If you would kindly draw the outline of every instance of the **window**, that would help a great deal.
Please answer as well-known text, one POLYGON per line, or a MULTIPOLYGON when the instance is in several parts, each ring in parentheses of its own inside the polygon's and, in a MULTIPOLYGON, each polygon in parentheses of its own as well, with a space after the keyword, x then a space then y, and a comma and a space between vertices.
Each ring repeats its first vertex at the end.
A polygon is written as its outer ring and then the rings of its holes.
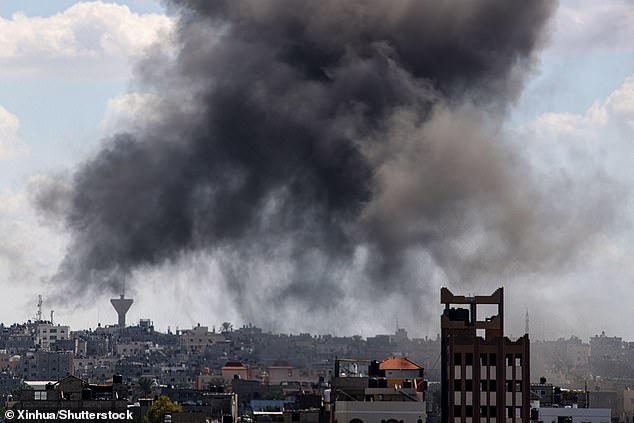
POLYGON ((513 382, 509 380, 507 380, 506 383, 506 391, 508 392, 512 392, 513 390, 513 382))
POLYGON ((513 355, 511 354, 507 354, 505 358, 506 358, 506 365, 509 366, 513 366, 513 355))
POLYGON ((462 415, 461 410, 461 406, 457 405, 455 406, 454 407, 454 417, 461 417, 462 415))
POLYGON ((509 418, 513 418, 513 407, 507 406, 506 409, 506 417, 509 418))
POLYGON ((454 353, 454 364, 457 365, 461 365, 462 363, 462 359, 461 361, 462 355, 459 353, 454 353))
POLYGON ((466 353, 465 356, 465 364, 469 366, 473 365, 473 354, 471 353, 466 353))
POLYGON ((492 417, 496 417, 497 413, 497 409, 496 406, 489 406, 489 416, 492 417))
POLYGON ((461 391, 462 389, 462 384, 460 379, 456 379, 455 381, 454 379, 454 390, 457 391, 461 391))
POLYGON ((487 354, 480 354, 480 362, 481 366, 486 366, 488 362, 487 358, 487 354))
POLYGON ((473 391, 473 381, 470 379, 469 379, 465 381, 465 391, 473 391))
POLYGON ((469 405, 468 405, 465 407, 466 417, 473 417, 473 406, 469 405))
POLYGON ((495 392, 497 388, 496 387, 496 380, 490 380, 489 383, 489 391, 491 392, 495 392))
POLYGON ((495 353, 493 353, 489 355, 489 365, 493 365, 492 366, 496 365, 497 358, 495 353))
POLYGON ((35 391, 34 394, 34 399, 37 400, 46 400, 47 398, 47 392, 45 391, 35 391))
POLYGON ((489 390, 487 389, 488 385, 488 381, 486 380, 481 380, 480 383, 480 391, 483 392, 489 390))
POLYGON ((516 382, 515 385, 515 392, 522 392, 522 383, 520 382, 516 382))
POLYGON ((485 406, 480 406, 480 417, 487 417, 487 407, 485 406))

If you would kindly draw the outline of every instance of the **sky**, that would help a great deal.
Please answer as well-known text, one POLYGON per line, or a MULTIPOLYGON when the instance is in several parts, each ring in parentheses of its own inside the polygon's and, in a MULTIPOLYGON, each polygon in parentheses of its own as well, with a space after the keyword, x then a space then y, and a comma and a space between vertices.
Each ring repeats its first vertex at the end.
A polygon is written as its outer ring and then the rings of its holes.
MULTIPOLYGON (((147 0, 77 2, 69 0, 51 2, 3 0, 0 4, 0 285, 5 303, 0 309, 0 321, 7 323, 34 318, 38 294, 44 295, 44 316, 54 307, 57 322, 70 324, 72 329, 114 323, 117 319, 106 294, 97 296, 88 301, 72 292, 57 292, 49 280, 65 254, 69 239, 66 229, 37 210, 33 203, 33 187, 74 171, 98 149, 103 138, 134 126, 148 96, 138 90, 136 62, 155 44, 168 45, 175 19, 167 15, 163 3, 147 0), (46 303, 51 293, 65 297, 69 301, 57 304, 46 303)), ((610 202, 603 220, 577 259, 552 271, 526 272, 510 281, 496 280, 473 287, 471 294, 488 293, 500 285, 506 286, 506 332, 516 336, 523 333, 525 312, 530 311, 530 337, 539 339, 575 335, 587 338, 602 331, 634 341, 634 322, 622 321, 633 293, 634 234, 630 193, 634 185, 634 145, 634 3, 620 0, 604 1, 561 1, 551 27, 547 46, 540 52, 522 92, 510 110, 503 129, 537 174, 546 179, 562 174, 576 176, 567 181, 570 191, 586 194, 583 180, 598 182, 610 202)), ((163 331, 169 326, 185 328, 200 323, 211 327, 227 320, 241 325, 240 312, 224 303, 214 288, 203 290, 190 280, 202 272, 213 274, 216 270, 203 255, 187 257, 189 272, 169 270, 169 265, 148 269, 128 288, 135 301, 128 315, 128 322, 148 317, 163 331)), ((397 318, 413 336, 436 336, 439 321, 417 322, 403 310, 369 326, 362 315, 357 323, 339 328, 324 328, 321 332, 368 335, 393 331, 397 318)), ((595 204, 591 199, 586 204, 560 204, 573 220, 595 204)), ((296 332, 316 327, 299 319, 282 329, 296 332)), ((421 298, 421 307, 440 311, 439 298, 421 298)))

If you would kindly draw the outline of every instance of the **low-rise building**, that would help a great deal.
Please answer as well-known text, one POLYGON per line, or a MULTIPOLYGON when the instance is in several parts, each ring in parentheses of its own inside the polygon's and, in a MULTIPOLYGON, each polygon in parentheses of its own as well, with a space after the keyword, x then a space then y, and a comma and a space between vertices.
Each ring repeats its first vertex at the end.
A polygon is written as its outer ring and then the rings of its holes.
POLYGON ((335 376, 332 382, 332 390, 329 397, 335 421, 343 423, 389 423, 393 422, 412 423, 423 423, 426 419, 426 403, 424 397, 424 388, 422 368, 406 359, 388 359, 384 362, 384 369, 380 369, 380 363, 375 361, 351 360, 336 360, 335 365, 335 376), (390 371, 390 378, 386 376, 390 371))
POLYGON ((611 423, 611 410, 607 408, 577 408, 567 407, 563 408, 559 407, 546 407, 538 409, 538 421, 545 423, 558 423, 562 422, 571 423, 611 423))
MULTIPOLYGON (((111 384, 103 385, 88 384, 73 376, 69 376, 57 381, 25 381, 19 397, 7 403, 8 408, 15 410, 24 410, 35 413, 57 412, 61 410, 68 410, 74 412, 79 412, 83 411, 99 413, 108 411, 120 413, 126 413, 128 404, 128 387, 122 383, 121 376, 114 376, 111 384)), ((21 419, 25 421, 42 421, 43 418, 33 418, 21 419)))
POLYGON ((221 371, 222 377, 224 381, 229 382, 234 379, 249 379, 249 367, 245 364, 241 362, 237 361, 229 361, 222 367, 221 371))

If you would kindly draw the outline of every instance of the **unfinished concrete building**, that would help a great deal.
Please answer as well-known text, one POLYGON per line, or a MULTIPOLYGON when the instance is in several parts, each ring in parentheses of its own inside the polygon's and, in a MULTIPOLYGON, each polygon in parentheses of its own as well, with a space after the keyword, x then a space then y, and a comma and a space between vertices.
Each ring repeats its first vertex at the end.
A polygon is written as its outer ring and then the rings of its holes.
POLYGON ((520 423, 529 421, 530 407, 529 403, 530 393, 529 338, 526 334, 514 342, 504 336, 503 288, 499 288, 491 296, 457 296, 446 288, 441 288, 441 303, 445 305, 441 320, 441 337, 442 359, 441 381, 442 385, 441 410, 443 423, 473 423, 478 422, 501 423, 520 423), (487 316, 477 310, 479 306, 483 309, 496 309, 495 314, 487 316))

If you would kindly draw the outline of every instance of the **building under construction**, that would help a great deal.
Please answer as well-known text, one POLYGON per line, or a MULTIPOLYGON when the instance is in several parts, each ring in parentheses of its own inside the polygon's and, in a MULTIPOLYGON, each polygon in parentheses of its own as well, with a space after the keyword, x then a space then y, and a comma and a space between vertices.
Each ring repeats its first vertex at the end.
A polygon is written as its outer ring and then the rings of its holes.
POLYGON ((527 333, 515 342, 504 336, 503 288, 499 288, 491 296, 457 296, 446 288, 441 288, 441 303, 445 305, 441 320, 441 337, 442 359, 441 381, 442 385, 441 404, 442 423, 473 423, 478 422, 501 423, 520 423, 529 421, 530 406, 529 404, 530 390, 529 341, 527 333), (483 317, 477 312, 480 305, 483 309, 497 306, 496 314, 483 317))

